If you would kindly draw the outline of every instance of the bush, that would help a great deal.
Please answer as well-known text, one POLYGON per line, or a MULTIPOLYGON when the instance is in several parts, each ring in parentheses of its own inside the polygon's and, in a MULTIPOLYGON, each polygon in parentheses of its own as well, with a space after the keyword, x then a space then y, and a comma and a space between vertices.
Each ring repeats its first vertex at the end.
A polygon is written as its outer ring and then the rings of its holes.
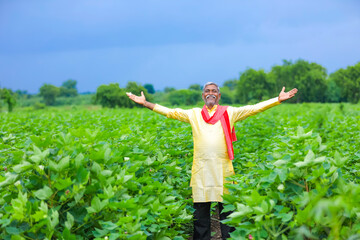
POLYGON ((193 90, 181 89, 183 90, 177 90, 173 91, 168 94, 168 101, 173 105, 194 105, 198 103, 198 102, 202 100, 201 95, 201 91, 197 91, 193 90))
POLYGON ((120 88, 118 83, 112 83, 108 85, 100 85, 97 89, 97 91, 95 97, 95 101, 96 103, 100 103, 102 107, 105 107, 114 108, 117 106, 127 106, 128 104, 127 95, 126 97, 125 91, 120 88))
POLYGON ((36 110, 43 109, 47 106, 43 103, 37 102, 33 105, 33 109, 36 110))

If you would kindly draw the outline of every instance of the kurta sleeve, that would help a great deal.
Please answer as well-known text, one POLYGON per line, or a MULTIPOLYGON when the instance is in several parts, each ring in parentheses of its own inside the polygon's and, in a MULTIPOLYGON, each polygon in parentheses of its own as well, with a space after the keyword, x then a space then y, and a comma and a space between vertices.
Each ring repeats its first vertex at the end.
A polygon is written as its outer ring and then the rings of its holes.
POLYGON ((168 118, 170 118, 185 122, 189 123, 190 121, 190 117, 191 111, 189 110, 185 110, 178 108, 172 109, 156 104, 153 110, 153 111, 165 116, 168 118))
POLYGON ((256 114, 264 111, 272 107, 279 105, 281 103, 278 101, 278 97, 276 97, 265 101, 261 102, 254 105, 249 105, 241 107, 232 107, 233 111, 233 113, 232 118, 234 122, 240 121, 245 119, 250 116, 252 116, 256 114))

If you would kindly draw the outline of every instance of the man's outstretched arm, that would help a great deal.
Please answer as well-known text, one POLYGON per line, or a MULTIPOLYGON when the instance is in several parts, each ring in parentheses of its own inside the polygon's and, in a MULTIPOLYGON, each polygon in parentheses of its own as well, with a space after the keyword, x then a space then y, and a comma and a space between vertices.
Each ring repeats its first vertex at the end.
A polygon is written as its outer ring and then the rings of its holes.
POLYGON ((137 96, 133 94, 130 92, 126 92, 127 96, 133 101, 136 103, 140 104, 146 107, 151 110, 153 110, 155 106, 155 104, 150 102, 146 101, 146 99, 143 93, 143 91, 141 91, 141 96, 137 96))
POLYGON ((235 122, 246 119, 248 117, 264 111, 270 108, 280 104, 280 103, 293 97, 294 97, 298 90, 295 88, 289 91, 290 92, 285 92, 285 87, 283 87, 278 97, 277 97, 261 102, 254 105, 249 105, 241 107, 237 107, 233 108, 234 110, 233 118, 234 122, 235 122))
POLYGON ((129 96, 128 97, 133 101, 144 106, 153 111, 160 114, 170 118, 185 122, 189 122, 189 110, 185 110, 177 108, 175 109, 170 109, 166 107, 146 101, 146 99, 143 93, 144 92, 141 92, 141 96, 137 96, 131 93, 125 93, 129 96))

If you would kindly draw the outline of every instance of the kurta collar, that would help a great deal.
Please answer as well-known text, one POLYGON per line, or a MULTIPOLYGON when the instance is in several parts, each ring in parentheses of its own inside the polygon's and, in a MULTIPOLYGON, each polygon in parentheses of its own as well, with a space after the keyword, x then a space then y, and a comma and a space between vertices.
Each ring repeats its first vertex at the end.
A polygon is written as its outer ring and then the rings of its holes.
POLYGON ((206 105, 206 108, 209 114, 210 114, 216 111, 216 110, 218 106, 219 105, 214 105, 212 109, 210 110, 206 105))

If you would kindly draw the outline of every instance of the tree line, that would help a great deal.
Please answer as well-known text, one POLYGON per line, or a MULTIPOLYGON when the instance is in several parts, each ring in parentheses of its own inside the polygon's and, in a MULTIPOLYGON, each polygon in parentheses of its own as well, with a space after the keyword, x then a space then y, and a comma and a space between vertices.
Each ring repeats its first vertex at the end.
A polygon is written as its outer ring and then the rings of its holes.
MULTIPOLYGON (((340 69, 329 75, 324 67, 318 64, 300 59, 294 62, 284 60, 282 65, 274 65, 268 73, 262 69, 258 70, 250 68, 241 73, 239 78, 226 81, 220 88, 222 104, 251 104, 277 96, 284 85, 287 89, 298 88, 299 90, 296 97, 288 101, 293 103, 312 102, 345 102, 358 103, 360 100, 360 62, 353 66, 349 66, 345 69, 340 69)), ((96 94, 96 102, 105 107, 132 107, 136 106, 123 94, 126 92, 132 92, 139 95, 142 90, 149 101, 153 99, 158 103, 164 103, 170 105, 194 105, 202 101, 201 96, 202 86, 198 84, 191 84, 188 89, 177 90, 174 88, 166 87, 163 92, 155 92, 154 88, 152 84, 146 84, 143 86, 134 82, 129 82, 125 88, 121 89, 118 84, 102 85, 98 87, 96 94)))
MULTIPOLYGON (((329 75, 324 67, 319 64, 300 59, 295 62, 284 60, 282 65, 274 65, 268 73, 262 69, 257 70, 252 68, 249 68, 240 74, 239 78, 225 81, 221 88, 221 104, 251 104, 277 96, 283 86, 290 90, 295 87, 299 89, 297 96, 289 101, 298 103, 307 102, 345 102, 358 103, 360 100, 360 62, 353 66, 349 66, 345 69, 340 69, 329 75)), ((153 85, 148 83, 143 85, 133 82, 128 82, 125 88, 121 88, 118 83, 113 83, 106 85, 100 85, 93 96, 93 103, 112 108, 119 107, 126 107, 131 108, 136 106, 133 102, 128 99, 125 92, 131 92, 135 94, 139 94, 143 91, 147 99, 159 103, 173 105, 194 105, 202 101, 201 96, 202 86, 198 84, 191 84, 188 89, 182 89, 178 90, 171 87, 167 87, 162 91, 156 91, 153 85)), ((71 79, 66 81, 59 87, 49 84, 43 84, 39 90, 39 96, 43 98, 43 104, 48 105, 54 105, 57 97, 75 97, 79 94, 76 87, 77 81, 71 79)), ((8 110, 11 111, 15 105, 19 96, 31 96, 24 91, 14 91, 4 88, 0 90, 0 99, 8 105, 8 110)))

